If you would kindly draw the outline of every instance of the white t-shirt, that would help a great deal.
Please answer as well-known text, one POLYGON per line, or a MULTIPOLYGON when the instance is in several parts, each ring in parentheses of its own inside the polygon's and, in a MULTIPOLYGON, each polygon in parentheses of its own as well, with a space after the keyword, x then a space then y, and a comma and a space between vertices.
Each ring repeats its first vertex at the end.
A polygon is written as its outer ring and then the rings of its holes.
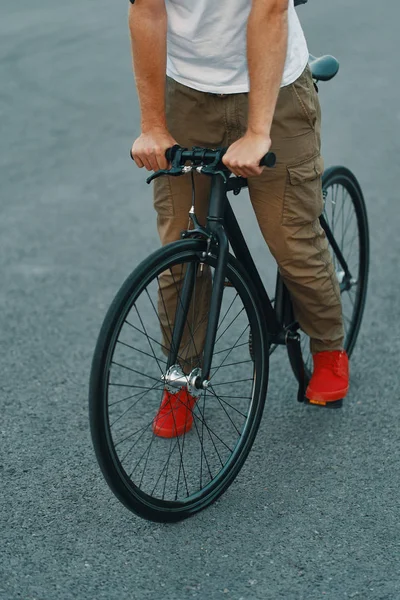
MULTIPOLYGON (((249 91, 249 82, 246 45, 247 23, 251 8, 251 0, 166 0, 168 19, 168 38, 167 75, 186 86, 202 91, 216 93, 240 93, 249 91)), ((281 86, 287 86, 298 78, 306 66, 309 55, 306 41, 294 5, 294 0, 289 0, 289 12, 288 16, 289 28, 287 57, 281 86)), ((268 47, 265 47, 265 56, 268 57, 268 47)))

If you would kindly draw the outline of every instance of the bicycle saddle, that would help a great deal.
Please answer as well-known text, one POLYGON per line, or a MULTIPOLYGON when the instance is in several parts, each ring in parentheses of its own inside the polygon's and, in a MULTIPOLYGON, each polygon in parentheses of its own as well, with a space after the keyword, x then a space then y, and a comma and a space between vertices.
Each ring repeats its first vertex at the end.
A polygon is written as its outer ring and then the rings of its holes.
POLYGON ((311 69, 314 80, 315 79, 318 81, 327 81, 333 78, 337 73, 339 69, 339 62, 333 56, 327 55, 320 57, 315 57, 311 54, 309 57, 309 65, 311 69))

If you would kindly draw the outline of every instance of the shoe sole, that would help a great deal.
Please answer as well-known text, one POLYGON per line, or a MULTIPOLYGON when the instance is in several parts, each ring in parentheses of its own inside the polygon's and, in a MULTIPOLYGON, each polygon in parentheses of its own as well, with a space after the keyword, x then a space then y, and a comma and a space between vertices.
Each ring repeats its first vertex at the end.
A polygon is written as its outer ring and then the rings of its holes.
POLYGON ((305 404, 329 409, 337 409, 342 408, 343 404, 343 399, 338 399, 340 400, 326 402, 320 401, 310 400, 306 398, 305 400, 305 404))
POLYGON ((348 385, 347 388, 334 392, 319 393, 315 393, 310 387, 307 388, 306 393, 306 399, 307 403, 319 406, 322 406, 334 408, 339 408, 338 402, 342 406, 343 399, 347 394, 349 389, 348 385))

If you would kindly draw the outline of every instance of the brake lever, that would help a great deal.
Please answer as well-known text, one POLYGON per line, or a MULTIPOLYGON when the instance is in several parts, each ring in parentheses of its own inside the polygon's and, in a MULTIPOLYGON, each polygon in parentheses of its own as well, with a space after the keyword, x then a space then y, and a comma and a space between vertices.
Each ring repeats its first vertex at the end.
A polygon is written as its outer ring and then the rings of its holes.
POLYGON ((198 167, 198 171, 202 174, 211 176, 218 175, 222 176, 224 183, 227 183, 229 176, 227 176, 227 171, 220 169, 216 170, 219 165, 222 164, 222 159, 227 150, 221 148, 218 152, 213 163, 209 164, 210 165, 198 167))
POLYGON ((166 175, 171 176, 180 176, 184 170, 184 166, 180 165, 182 154, 186 149, 186 148, 176 145, 171 149, 173 153, 172 155, 173 157, 171 163, 172 164, 171 169, 167 170, 161 170, 157 171, 147 178, 146 182, 149 184, 155 179, 162 176, 166 175))
POLYGON ((183 167, 173 167, 169 170, 161 170, 157 171, 150 176, 146 179, 147 184, 149 184, 154 180, 159 177, 166 175, 171 176, 177 176, 181 175, 183 171, 183 167))

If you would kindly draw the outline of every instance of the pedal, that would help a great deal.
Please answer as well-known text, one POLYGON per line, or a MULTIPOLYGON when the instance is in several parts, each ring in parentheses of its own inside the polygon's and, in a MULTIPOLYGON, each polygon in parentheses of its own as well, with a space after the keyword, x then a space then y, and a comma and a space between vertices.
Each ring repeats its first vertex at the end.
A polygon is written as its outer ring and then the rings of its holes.
POLYGON ((338 409, 342 408, 343 404, 343 399, 338 399, 340 400, 327 402, 316 400, 311 400, 307 398, 304 399, 305 404, 306 404, 319 407, 331 409, 338 409))

